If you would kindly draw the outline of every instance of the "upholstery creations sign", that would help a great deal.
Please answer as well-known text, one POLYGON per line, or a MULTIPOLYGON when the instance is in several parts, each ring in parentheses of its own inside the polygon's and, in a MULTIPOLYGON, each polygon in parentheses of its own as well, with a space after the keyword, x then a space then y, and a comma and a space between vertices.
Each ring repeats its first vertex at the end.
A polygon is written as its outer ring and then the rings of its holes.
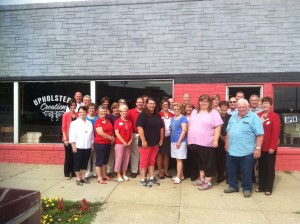
POLYGON ((54 118, 57 121, 65 112, 67 107, 67 103, 71 98, 67 96, 59 95, 46 95, 37 98, 33 100, 34 105, 39 107, 39 108, 44 115, 51 118, 51 120, 52 122, 54 118))

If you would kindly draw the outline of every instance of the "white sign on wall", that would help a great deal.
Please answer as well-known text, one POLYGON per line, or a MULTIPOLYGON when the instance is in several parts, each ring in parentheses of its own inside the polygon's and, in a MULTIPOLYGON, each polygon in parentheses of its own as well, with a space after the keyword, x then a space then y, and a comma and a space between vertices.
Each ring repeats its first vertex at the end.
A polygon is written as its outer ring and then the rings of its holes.
POLYGON ((67 96, 59 95, 46 95, 37 98, 33 100, 33 102, 35 106, 39 106, 39 108, 44 115, 51 118, 51 120, 52 122, 55 117, 56 121, 58 121, 59 117, 61 117, 64 113, 66 111, 67 103, 71 98, 67 96))

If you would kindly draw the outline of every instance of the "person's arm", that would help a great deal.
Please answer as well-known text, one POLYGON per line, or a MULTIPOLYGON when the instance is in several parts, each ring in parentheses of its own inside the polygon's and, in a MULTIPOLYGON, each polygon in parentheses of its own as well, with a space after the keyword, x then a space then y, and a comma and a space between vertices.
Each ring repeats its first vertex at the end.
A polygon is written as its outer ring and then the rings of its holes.
POLYGON ((138 128, 137 126, 139 136, 142 142, 142 147, 147 148, 148 146, 145 136, 143 127, 138 126, 138 128))
POLYGON ((256 138, 256 147, 253 154, 254 155, 254 159, 256 159, 260 157, 261 155, 261 148, 263 141, 263 136, 265 135, 261 134, 263 135, 258 135, 256 138))
POLYGON ((114 141, 114 137, 109 135, 104 132, 102 127, 97 127, 96 130, 97 133, 102 137, 111 141, 114 141))
POLYGON ((77 128, 74 122, 71 122, 69 132, 69 141, 72 146, 72 150, 75 154, 77 151, 76 144, 77 132, 76 130, 77 128))
POLYGON ((269 152, 270 154, 275 153, 273 152, 277 150, 278 141, 280 134, 280 130, 281 126, 280 119, 278 114, 274 113, 273 116, 273 120, 272 133, 270 147, 269 152))
POLYGON ((212 147, 215 148, 219 147, 218 146, 218 141, 221 133, 221 129, 222 125, 217 126, 214 130, 214 135, 212 147))
POLYGON ((163 143, 165 133, 165 129, 163 126, 160 130, 160 140, 158 145, 161 146, 163 143))
POLYGON ((120 134, 118 129, 115 129, 115 134, 118 139, 123 143, 123 146, 127 146, 128 145, 126 141, 124 140, 120 134))
POLYGON ((188 127, 187 123, 182 123, 181 126, 182 130, 180 134, 179 138, 176 144, 176 148, 179 149, 182 141, 184 138, 187 132, 188 128, 188 127))
POLYGON ((64 145, 68 146, 67 145, 69 144, 66 132, 67 132, 67 118, 66 114, 65 114, 62 119, 62 129, 63 139, 64 145))
POLYGON ((225 137, 225 143, 224 147, 225 151, 228 151, 229 145, 228 141, 229 142, 228 138, 229 140, 228 132, 227 135, 225 137))

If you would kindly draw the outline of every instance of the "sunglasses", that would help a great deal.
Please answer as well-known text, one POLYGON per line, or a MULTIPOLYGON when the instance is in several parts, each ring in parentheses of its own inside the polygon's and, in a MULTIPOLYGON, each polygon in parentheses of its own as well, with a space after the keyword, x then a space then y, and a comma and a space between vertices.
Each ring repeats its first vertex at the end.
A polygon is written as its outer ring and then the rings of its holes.
POLYGON ((236 103, 236 101, 231 101, 228 103, 236 103))

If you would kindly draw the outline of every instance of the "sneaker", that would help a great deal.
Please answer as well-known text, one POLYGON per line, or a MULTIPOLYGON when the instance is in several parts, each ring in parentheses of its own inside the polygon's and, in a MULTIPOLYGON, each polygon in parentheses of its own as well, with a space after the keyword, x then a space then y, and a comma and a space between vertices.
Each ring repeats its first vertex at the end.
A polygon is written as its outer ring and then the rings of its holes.
POLYGON ((147 179, 142 179, 140 182, 141 187, 142 186, 146 186, 145 187, 149 184, 148 183, 147 179))
POLYGON ((196 179, 198 180, 194 181, 193 185, 196 186, 202 186, 205 182, 205 180, 203 179, 196 179))
POLYGON ((236 190, 230 187, 226 189, 224 189, 224 193, 232 193, 239 192, 239 190, 236 190))
POLYGON ((199 190, 208 190, 212 188, 212 187, 211 183, 205 183, 198 187, 199 190))
POLYGON ((155 185, 155 186, 159 186, 160 184, 158 181, 154 176, 153 178, 149 179, 148 184, 152 186, 155 185))
POLYGON ((243 194, 245 198, 247 198, 251 197, 252 193, 251 191, 244 191, 243 194))
POLYGON ((118 178, 117 181, 120 182, 124 182, 123 178, 118 178))
POLYGON ((123 176, 123 178, 126 182, 127 181, 130 179, 126 176, 123 176))

